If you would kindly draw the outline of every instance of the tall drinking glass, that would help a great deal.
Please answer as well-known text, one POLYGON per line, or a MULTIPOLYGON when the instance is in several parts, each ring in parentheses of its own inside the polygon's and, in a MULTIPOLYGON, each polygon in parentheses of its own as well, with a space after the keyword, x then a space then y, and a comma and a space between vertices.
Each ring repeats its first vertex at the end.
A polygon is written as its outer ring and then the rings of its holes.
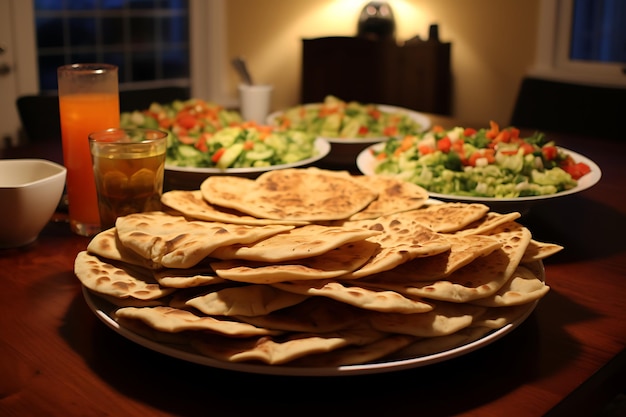
POLYGON ((69 220, 72 231, 82 236, 91 236, 99 232, 101 228, 97 197, 88 138, 90 133, 95 131, 119 127, 120 119, 118 80, 118 67, 113 65, 96 63, 64 65, 58 68, 58 89, 64 164, 67 169, 66 189, 69 206, 69 220))

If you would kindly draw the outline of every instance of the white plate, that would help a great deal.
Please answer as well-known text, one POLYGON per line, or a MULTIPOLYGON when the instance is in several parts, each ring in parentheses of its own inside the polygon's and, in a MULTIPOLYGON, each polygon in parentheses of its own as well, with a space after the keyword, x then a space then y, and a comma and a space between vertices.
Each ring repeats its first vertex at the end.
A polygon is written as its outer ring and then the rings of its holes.
MULTIPOLYGON (((169 356, 197 364, 228 370, 259 374, 291 376, 328 376, 359 375, 381 373, 421 367, 458 357, 483 347, 499 339, 512 331, 527 319, 537 305, 538 301, 529 303, 526 312, 516 320, 499 329, 489 333, 478 340, 441 352, 424 356, 381 361, 357 365, 350 365, 335 367, 296 367, 285 365, 269 365, 250 363, 225 362, 198 354, 190 348, 182 346, 157 342, 142 336, 120 325, 112 316, 116 307, 91 292, 83 286, 83 295, 89 307, 101 321, 120 335, 144 347, 169 356)), ((541 279, 545 280, 545 271, 543 265, 539 260, 532 268, 538 272, 541 279)))
MULTIPOLYGON (((577 162, 582 162, 586 164, 590 167, 591 171, 579 179, 577 186, 571 189, 548 195, 507 198, 483 197, 469 196, 459 196, 429 192, 430 197, 447 201, 459 201, 480 202, 488 205, 501 204, 531 203, 542 200, 578 193, 591 187, 599 181, 602 175, 599 166, 591 160, 577 153, 564 148, 558 148, 570 155, 577 162)), ((358 168, 360 172, 366 175, 375 175, 375 167, 377 163, 371 151, 379 151, 385 146, 384 142, 369 146, 358 155, 356 162, 358 168)))
MULTIPOLYGON (((422 131, 429 129, 431 126, 431 121, 426 115, 409 109, 389 105, 375 104, 376 107, 380 110, 387 113, 404 113, 416 122, 420 124, 422 131)), ((368 144, 377 143, 389 139, 389 137, 384 136, 380 137, 352 138, 321 137, 331 143, 346 144, 368 144)), ((274 119, 285 112, 283 111, 278 111, 269 115, 267 119, 268 124, 274 125, 274 119)), ((321 106, 323 103, 309 103, 302 106, 309 107, 321 106)))
POLYGON ((311 157, 293 163, 259 167, 237 168, 230 168, 226 169, 202 167, 191 167, 168 165, 164 166, 166 170, 174 172, 187 172, 205 174, 209 175, 224 174, 232 175, 233 174, 248 174, 259 173, 271 170, 299 167, 313 163, 323 158, 329 153, 331 148, 329 142, 321 138, 317 138, 314 143, 317 154, 311 157))

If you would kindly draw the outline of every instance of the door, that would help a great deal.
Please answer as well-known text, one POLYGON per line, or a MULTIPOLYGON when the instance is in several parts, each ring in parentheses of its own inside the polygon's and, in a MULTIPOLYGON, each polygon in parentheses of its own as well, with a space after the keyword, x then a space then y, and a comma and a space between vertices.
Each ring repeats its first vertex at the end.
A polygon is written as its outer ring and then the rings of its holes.
POLYGON ((37 90, 36 52, 35 47, 33 21, 33 10, 31 1, 15 0, 1 0, 0 5, 0 148, 18 144, 20 127, 20 122, 15 103, 18 96, 24 94, 35 94, 37 90))

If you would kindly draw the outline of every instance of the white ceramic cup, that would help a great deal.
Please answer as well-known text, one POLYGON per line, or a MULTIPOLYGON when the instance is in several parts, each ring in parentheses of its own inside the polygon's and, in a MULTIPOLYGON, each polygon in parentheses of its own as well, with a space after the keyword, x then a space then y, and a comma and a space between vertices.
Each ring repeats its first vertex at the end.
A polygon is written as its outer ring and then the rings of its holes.
POLYGON ((270 111, 271 97, 273 89, 273 85, 255 85, 239 84, 240 112, 245 121, 253 121, 260 124, 265 124, 270 111))

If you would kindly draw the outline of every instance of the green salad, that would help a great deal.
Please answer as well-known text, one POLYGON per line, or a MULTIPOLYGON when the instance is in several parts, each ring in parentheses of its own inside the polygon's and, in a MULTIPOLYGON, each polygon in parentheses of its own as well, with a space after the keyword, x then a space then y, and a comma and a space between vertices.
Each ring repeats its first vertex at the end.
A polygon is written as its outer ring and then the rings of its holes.
POLYGON ((121 127, 157 128, 169 132, 166 164, 172 166, 223 169, 261 167, 292 163, 312 157, 316 154, 315 135, 296 131, 279 131, 274 128, 244 121, 238 112, 227 110, 218 105, 197 99, 177 101, 167 104, 153 103, 148 110, 121 113, 121 127))
POLYGON ((459 127, 447 130, 437 127, 419 134, 389 139, 381 150, 373 151, 376 162, 374 170, 377 174, 396 175, 407 181, 417 184, 434 193, 461 196, 511 198, 552 194, 575 187, 579 178, 590 172, 590 168, 582 162, 577 162, 539 131, 528 137, 521 137, 518 129, 511 127, 500 129, 497 123, 491 122, 489 128, 476 129, 459 127))
POLYGON ((392 112, 384 111, 374 104, 364 104, 357 102, 346 102, 334 96, 327 96, 323 103, 299 105, 288 109, 274 118, 273 124, 283 130, 292 130, 306 132, 319 136, 329 138, 362 138, 383 137, 412 134, 423 130, 421 125, 404 112, 392 112))

